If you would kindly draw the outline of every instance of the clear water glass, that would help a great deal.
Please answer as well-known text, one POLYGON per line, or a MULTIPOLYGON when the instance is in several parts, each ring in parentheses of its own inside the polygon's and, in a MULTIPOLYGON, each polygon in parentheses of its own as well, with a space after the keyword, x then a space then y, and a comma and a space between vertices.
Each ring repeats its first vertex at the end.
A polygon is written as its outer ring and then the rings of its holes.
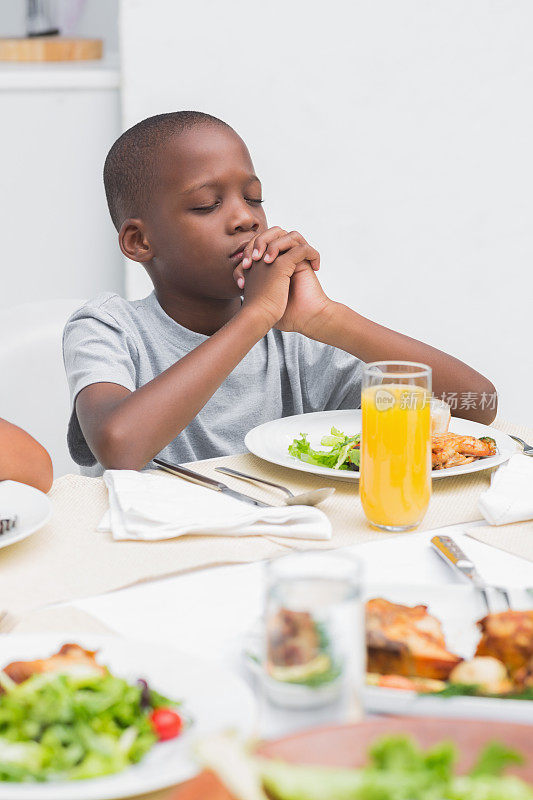
POLYGON ((360 718, 360 700, 364 669, 364 626, 361 596, 362 571, 361 562, 349 554, 314 552, 290 554, 269 562, 265 568, 265 596, 262 650, 262 688, 265 702, 279 710, 278 721, 282 722, 273 733, 278 734, 327 722, 349 722, 360 718))

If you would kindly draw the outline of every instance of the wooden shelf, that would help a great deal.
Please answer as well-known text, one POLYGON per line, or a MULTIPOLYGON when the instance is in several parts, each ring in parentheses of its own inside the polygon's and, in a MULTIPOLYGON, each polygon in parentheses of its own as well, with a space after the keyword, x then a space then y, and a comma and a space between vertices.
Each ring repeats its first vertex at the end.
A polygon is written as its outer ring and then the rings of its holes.
POLYGON ((21 62, 47 62, 93 60, 102 58, 103 44, 102 39, 76 38, 67 38, 59 36, 41 37, 13 38, 0 38, 0 61, 21 62))

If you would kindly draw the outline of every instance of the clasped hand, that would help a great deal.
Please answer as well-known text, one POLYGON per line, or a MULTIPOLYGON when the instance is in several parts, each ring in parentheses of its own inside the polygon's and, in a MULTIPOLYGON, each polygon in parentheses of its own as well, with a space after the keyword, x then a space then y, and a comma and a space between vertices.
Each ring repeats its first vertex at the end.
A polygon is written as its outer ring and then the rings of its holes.
POLYGON ((294 331, 309 335, 326 312, 331 302, 323 290, 316 275, 320 267, 320 255, 304 238, 301 234, 295 231, 288 232, 278 227, 273 227, 254 237, 245 247, 242 260, 234 270, 233 275, 237 285, 244 291, 244 306, 258 307, 267 317, 271 326, 284 331, 294 331))

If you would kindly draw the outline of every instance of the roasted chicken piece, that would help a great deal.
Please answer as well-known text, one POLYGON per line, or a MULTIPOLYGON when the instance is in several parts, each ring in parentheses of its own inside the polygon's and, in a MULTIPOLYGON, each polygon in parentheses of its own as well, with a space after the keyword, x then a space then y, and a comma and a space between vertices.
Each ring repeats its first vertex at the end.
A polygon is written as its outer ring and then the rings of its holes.
POLYGON ((450 432, 432 435, 432 463, 433 469, 442 469, 471 462, 479 458, 491 456, 496 453, 495 441, 489 437, 478 439, 471 436, 463 436, 450 432))
POLYGON ((533 689, 533 656, 526 665, 517 670, 514 676, 514 680, 515 688, 519 691, 529 689, 533 689))
POLYGON ((16 683, 21 683, 35 674, 48 672, 65 673, 93 673, 106 674, 106 668, 96 663, 95 657, 96 651, 89 651, 76 644, 64 644, 57 653, 48 658, 29 661, 20 661, 12 662, 3 669, 4 673, 16 683))
POLYGON ((452 669, 463 660, 447 650, 440 622, 434 617, 427 613, 427 606, 421 605, 413 607, 392 603, 382 598, 375 598, 366 603, 366 613, 367 671, 387 675, 398 675, 446 680, 452 669))
POLYGON ((268 659, 271 664, 277 666, 291 666, 307 664, 318 656, 320 649, 320 640, 313 617, 307 612, 297 612, 282 608, 278 613, 271 617, 267 628, 268 648, 268 659))
POLYGON ((523 611, 509 610, 504 612, 489 614, 477 623, 482 632, 482 636, 476 651, 476 656, 493 656, 505 664, 513 680, 523 685, 533 677, 533 610, 523 611))

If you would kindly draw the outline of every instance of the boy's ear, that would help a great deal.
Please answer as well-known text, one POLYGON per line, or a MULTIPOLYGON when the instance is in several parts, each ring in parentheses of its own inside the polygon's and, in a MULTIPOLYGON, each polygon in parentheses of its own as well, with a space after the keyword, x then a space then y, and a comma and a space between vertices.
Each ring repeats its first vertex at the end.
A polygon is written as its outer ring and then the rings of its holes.
POLYGON ((130 218, 123 222, 119 231, 119 245, 124 255, 130 259, 141 263, 149 261, 153 258, 153 252, 145 230, 145 226, 142 220, 130 218))

